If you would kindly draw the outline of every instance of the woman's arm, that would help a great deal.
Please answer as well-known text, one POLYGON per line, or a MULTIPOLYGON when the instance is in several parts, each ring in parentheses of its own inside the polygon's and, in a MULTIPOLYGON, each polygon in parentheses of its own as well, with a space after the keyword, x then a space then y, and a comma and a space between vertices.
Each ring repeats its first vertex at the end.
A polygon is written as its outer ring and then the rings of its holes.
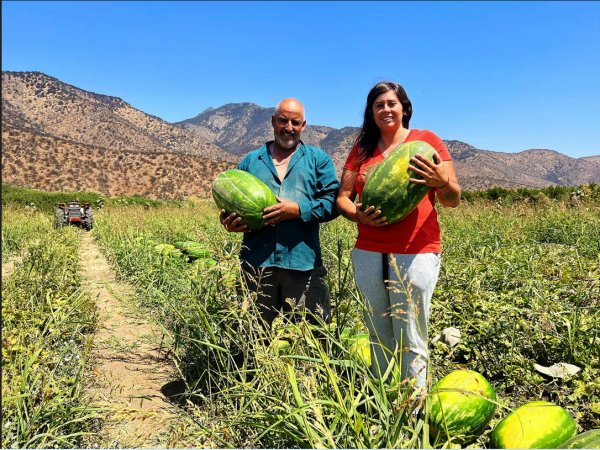
POLYGON ((339 213, 349 220, 356 222, 357 207, 354 201, 357 194, 355 187, 355 182, 357 173, 344 168, 342 175, 338 194, 336 200, 336 206, 339 213))
POLYGON ((440 187, 436 187, 436 192, 441 204, 447 207, 454 207, 459 206, 461 194, 461 188, 456 177, 455 169, 452 161, 444 161, 441 163, 444 167, 444 171, 447 176, 448 183, 440 187))

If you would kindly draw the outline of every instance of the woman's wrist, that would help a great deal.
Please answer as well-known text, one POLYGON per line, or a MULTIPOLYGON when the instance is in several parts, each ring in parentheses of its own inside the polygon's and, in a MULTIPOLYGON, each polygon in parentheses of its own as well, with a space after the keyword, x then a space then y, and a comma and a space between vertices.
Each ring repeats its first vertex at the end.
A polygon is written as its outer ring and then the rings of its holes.
POLYGON ((360 209, 356 208, 355 215, 355 220, 357 223, 361 223, 359 219, 359 213, 358 215, 359 210, 360 209))
POLYGON ((450 178, 449 175, 447 181, 442 185, 435 188, 437 189, 442 189, 446 187, 450 184, 450 178))

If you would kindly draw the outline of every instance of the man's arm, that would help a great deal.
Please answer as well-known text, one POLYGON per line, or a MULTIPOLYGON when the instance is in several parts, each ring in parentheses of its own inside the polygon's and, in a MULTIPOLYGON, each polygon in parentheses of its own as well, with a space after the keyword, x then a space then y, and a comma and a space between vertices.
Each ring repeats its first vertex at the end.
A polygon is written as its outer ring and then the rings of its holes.
POLYGON ((311 221, 324 222, 335 219, 339 214, 336 208, 336 202, 339 186, 339 182, 336 176, 335 168, 332 160, 328 155, 323 152, 320 157, 317 163, 316 180, 316 189, 311 199, 304 199, 299 202, 301 220, 307 222, 311 221))

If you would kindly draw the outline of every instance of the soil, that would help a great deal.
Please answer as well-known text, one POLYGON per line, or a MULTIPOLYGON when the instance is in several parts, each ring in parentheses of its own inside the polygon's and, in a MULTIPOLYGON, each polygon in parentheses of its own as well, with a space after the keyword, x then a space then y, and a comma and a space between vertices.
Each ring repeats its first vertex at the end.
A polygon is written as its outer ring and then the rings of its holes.
POLYGON ((90 357, 93 365, 86 390, 94 404, 106 409, 106 418, 98 435, 89 446, 108 448, 129 447, 165 447, 174 445, 170 436, 177 425, 177 408, 163 392, 168 394, 168 387, 174 385, 176 371, 169 357, 168 342, 164 342, 165 335, 160 328, 145 317, 134 304, 135 294, 133 287, 118 280, 114 271, 89 233, 82 232, 82 240, 80 248, 80 269, 86 289, 97 299, 98 325, 93 341, 90 357))
POLYGON ((1 275, 2 282, 5 282, 10 276, 13 272, 15 268, 16 265, 21 261, 21 257, 11 257, 7 262, 3 263, 2 262, 1 275))

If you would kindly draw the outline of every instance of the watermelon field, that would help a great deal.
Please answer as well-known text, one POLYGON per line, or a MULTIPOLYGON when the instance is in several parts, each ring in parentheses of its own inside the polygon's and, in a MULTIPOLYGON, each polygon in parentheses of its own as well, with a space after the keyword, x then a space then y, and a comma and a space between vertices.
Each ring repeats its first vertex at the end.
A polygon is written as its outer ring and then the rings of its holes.
MULTIPOLYGON (((136 311, 162 330, 176 380, 182 388, 174 402, 177 420, 162 429, 154 447, 272 448, 490 448, 507 440, 494 429, 513 411, 529 402, 550 402, 566 411, 566 416, 535 414, 537 433, 560 431, 564 420, 574 420, 573 434, 600 429, 600 184, 568 188, 466 192, 458 209, 439 209, 443 245, 442 268, 431 306, 429 386, 457 369, 473 371, 485 378, 495 392, 491 418, 471 437, 451 432, 446 416, 435 426, 448 432, 432 433, 432 393, 422 402, 414 399, 409 385, 385 382, 371 375, 366 364, 369 356, 353 337, 367 331, 363 321, 364 303, 355 286, 350 256, 356 234, 355 225, 341 217, 322 226, 321 240, 332 304, 332 323, 318 327, 277 321, 269 332, 258 326, 250 292, 238 296, 240 234, 227 233, 220 224, 213 201, 196 199, 166 202, 141 198, 106 198, 93 193, 52 193, 2 186, 2 448, 39 448, 122 447, 119 441, 100 439, 110 411, 89 395, 97 361, 90 350, 100 325, 95 292, 90 292, 81 275, 80 251, 89 237, 107 259, 118 280, 133 287, 136 311), (95 227, 89 233, 75 227, 53 228, 53 205, 76 196, 94 206, 95 227), (194 241, 205 252, 192 258, 179 243, 194 241), (456 339, 448 339, 449 328, 456 339)), ((477 421, 476 410, 467 420, 477 421)))

